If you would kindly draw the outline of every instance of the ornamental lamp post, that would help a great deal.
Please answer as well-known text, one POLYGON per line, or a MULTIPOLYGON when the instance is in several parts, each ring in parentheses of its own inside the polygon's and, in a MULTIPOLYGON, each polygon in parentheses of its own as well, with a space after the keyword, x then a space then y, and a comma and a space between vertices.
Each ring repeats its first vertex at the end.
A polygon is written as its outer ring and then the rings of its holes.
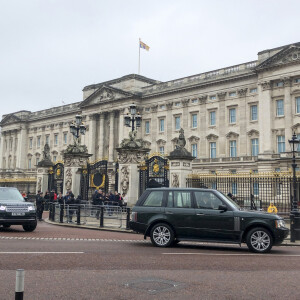
POLYGON ((75 144, 77 140, 77 142, 79 142, 80 135, 85 135, 86 130, 86 126, 83 124, 82 120, 82 116, 80 115, 76 115, 75 118, 75 122, 73 122, 70 126, 70 133, 73 135, 75 144))
POLYGON ((291 242, 295 242, 296 240, 300 240, 300 214, 298 210, 297 192, 297 188, 296 167, 297 167, 295 154, 297 151, 297 147, 300 142, 295 133, 294 131, 292 138, 289 141, 290 146, 292 150, 292 158, 293 180, 293 194, 291 203, 290 220, 290 240, 291 242))
POLYGON ((135 127, 141 127, 141 122, 142 118, 140 114, 138 113, 136 109, 136 105, 133 103, 132 103, 129 108, 130 112, 130 115, 127 113, 124 118, 124 125, 127 127, 131 127, 131 128, 132 133, 135 129, 135 127))

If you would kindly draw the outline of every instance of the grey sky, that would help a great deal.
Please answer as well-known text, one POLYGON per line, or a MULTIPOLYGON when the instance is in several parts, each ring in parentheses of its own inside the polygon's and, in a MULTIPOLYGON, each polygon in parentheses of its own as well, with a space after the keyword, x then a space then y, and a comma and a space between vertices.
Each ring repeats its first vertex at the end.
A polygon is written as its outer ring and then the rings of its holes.
POLYGON ((276 0, 194 0, 153 0, 149 1, 125 0, 0 0, 0 34, 1 38, 0 57, 0 98, 1 106, 0 115, 22 110, 35 111, 61 105, 63 100, 66 104, 82 100, 82 88, 87 85, 113 79, 132 73, 138 73, 138 37, 150 47, 150 51, 141 50, 141 75, 162 81, 166 81, 257 59, 258 51, 300 41, 299 34, 299 16, 300 2, 291 0, 282 1, 276 0))

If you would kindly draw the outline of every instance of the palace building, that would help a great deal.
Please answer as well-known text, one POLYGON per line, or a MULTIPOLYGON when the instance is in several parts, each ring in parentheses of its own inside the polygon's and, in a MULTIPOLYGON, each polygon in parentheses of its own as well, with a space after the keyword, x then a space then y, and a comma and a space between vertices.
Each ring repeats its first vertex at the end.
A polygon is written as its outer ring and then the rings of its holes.
POLYGON ((280 47, 259 52, 256 60, 175 80, 164 82, 133 74, 97 84, 89 85, 83 88, 83 100, 75 103, 33 112, 24 110, 4 115, 1 121, 0 164, 0 185, 16 182, 25 189, 30 188, 35 193, 36 166, 41 159, 45 143, 49 143, 52 162, 57 162, 63 159, 61 153, 73 139, 69 127, 77 114, 81 114, 87 129, 85 136, 81 139, 81 143, 87 146, 89 153, 93 154, 89 161, 107 159, 110 183, 114 181, 114 164, 117 158, 117 153, 115 149, 128 134, 130 129, 124 126, 124 117, 128 112, 130 104, 135 103, 142 118, 142 126, 138 130, 138 137, 144 139, 151 152, 170 153, 174 148, 181 128, 183 128, 187 143, 186 147, 195 158, 192 163, 194 172, 204 173, 225 172, 239 173, 244 172, 287 171, 291 166, 289 140, 294 132, 300 136, 300 42, 280 47))

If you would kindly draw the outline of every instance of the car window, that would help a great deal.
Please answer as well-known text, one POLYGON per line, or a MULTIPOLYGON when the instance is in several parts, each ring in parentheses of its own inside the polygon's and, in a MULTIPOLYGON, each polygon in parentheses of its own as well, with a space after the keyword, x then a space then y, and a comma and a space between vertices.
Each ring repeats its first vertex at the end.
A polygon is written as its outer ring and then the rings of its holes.
POLYGON ((173 194, 174 193, 170 192, 168 193, 167 206, 168 207, 173 207, 173 194))
POLYGON ((145 201, 144 200, 143 206, 149 206, 158 207, 162 206, 163 196, 163 191, 152 191, 148 196, 145 201))
POLYGON ((195 192, 195 196, 196 200, 197 208, 208 209, 218 209, 219 205, 220 205, 224 204, 222 202, 214 193, 210 192, 195 192))
POLYGON ((192 206, 191 196, 191 192, 178 191, 174 191, 173 193, 174 199, 174 207, 181 208, 191 208, 192 206))
POLYGON ((1 188, 0 191, 0 200, 1 200, 24 201, 22 202, 26 201, 24 199, 18 190, 13 188, 1 188))

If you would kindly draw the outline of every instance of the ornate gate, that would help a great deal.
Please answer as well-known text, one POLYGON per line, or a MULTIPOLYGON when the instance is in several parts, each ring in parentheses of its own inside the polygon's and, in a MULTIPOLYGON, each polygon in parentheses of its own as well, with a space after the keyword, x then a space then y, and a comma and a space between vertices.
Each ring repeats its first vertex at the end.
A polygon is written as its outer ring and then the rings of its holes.
POLYGON ((63 192, 64 174, 64 164, 61 160, 60 162, 58 162, 53 166, 49 168, 48 183, 48 187, 49 193, 51 190, 55 190, 56 193, 61 193, 63 192))
POLYGON ((147 188, 164 187, 169 187, 169 166, 168 159, 166 159, 160 155, 156 153, 155 155, 151 156, 144 162, 140 165, 139 184, 140 185, 139 192, 140 196, 147 188))
POLYGON ((102 160, 89 164, 88 163, 86 168, 82 169, 81 174, 80 194, 84 200, 88 200, 92 195, 94 189, 101 189, 105 192, 108 192, 108 187, 109 181, 108 183, 107 168, 107 160, 102 160))

